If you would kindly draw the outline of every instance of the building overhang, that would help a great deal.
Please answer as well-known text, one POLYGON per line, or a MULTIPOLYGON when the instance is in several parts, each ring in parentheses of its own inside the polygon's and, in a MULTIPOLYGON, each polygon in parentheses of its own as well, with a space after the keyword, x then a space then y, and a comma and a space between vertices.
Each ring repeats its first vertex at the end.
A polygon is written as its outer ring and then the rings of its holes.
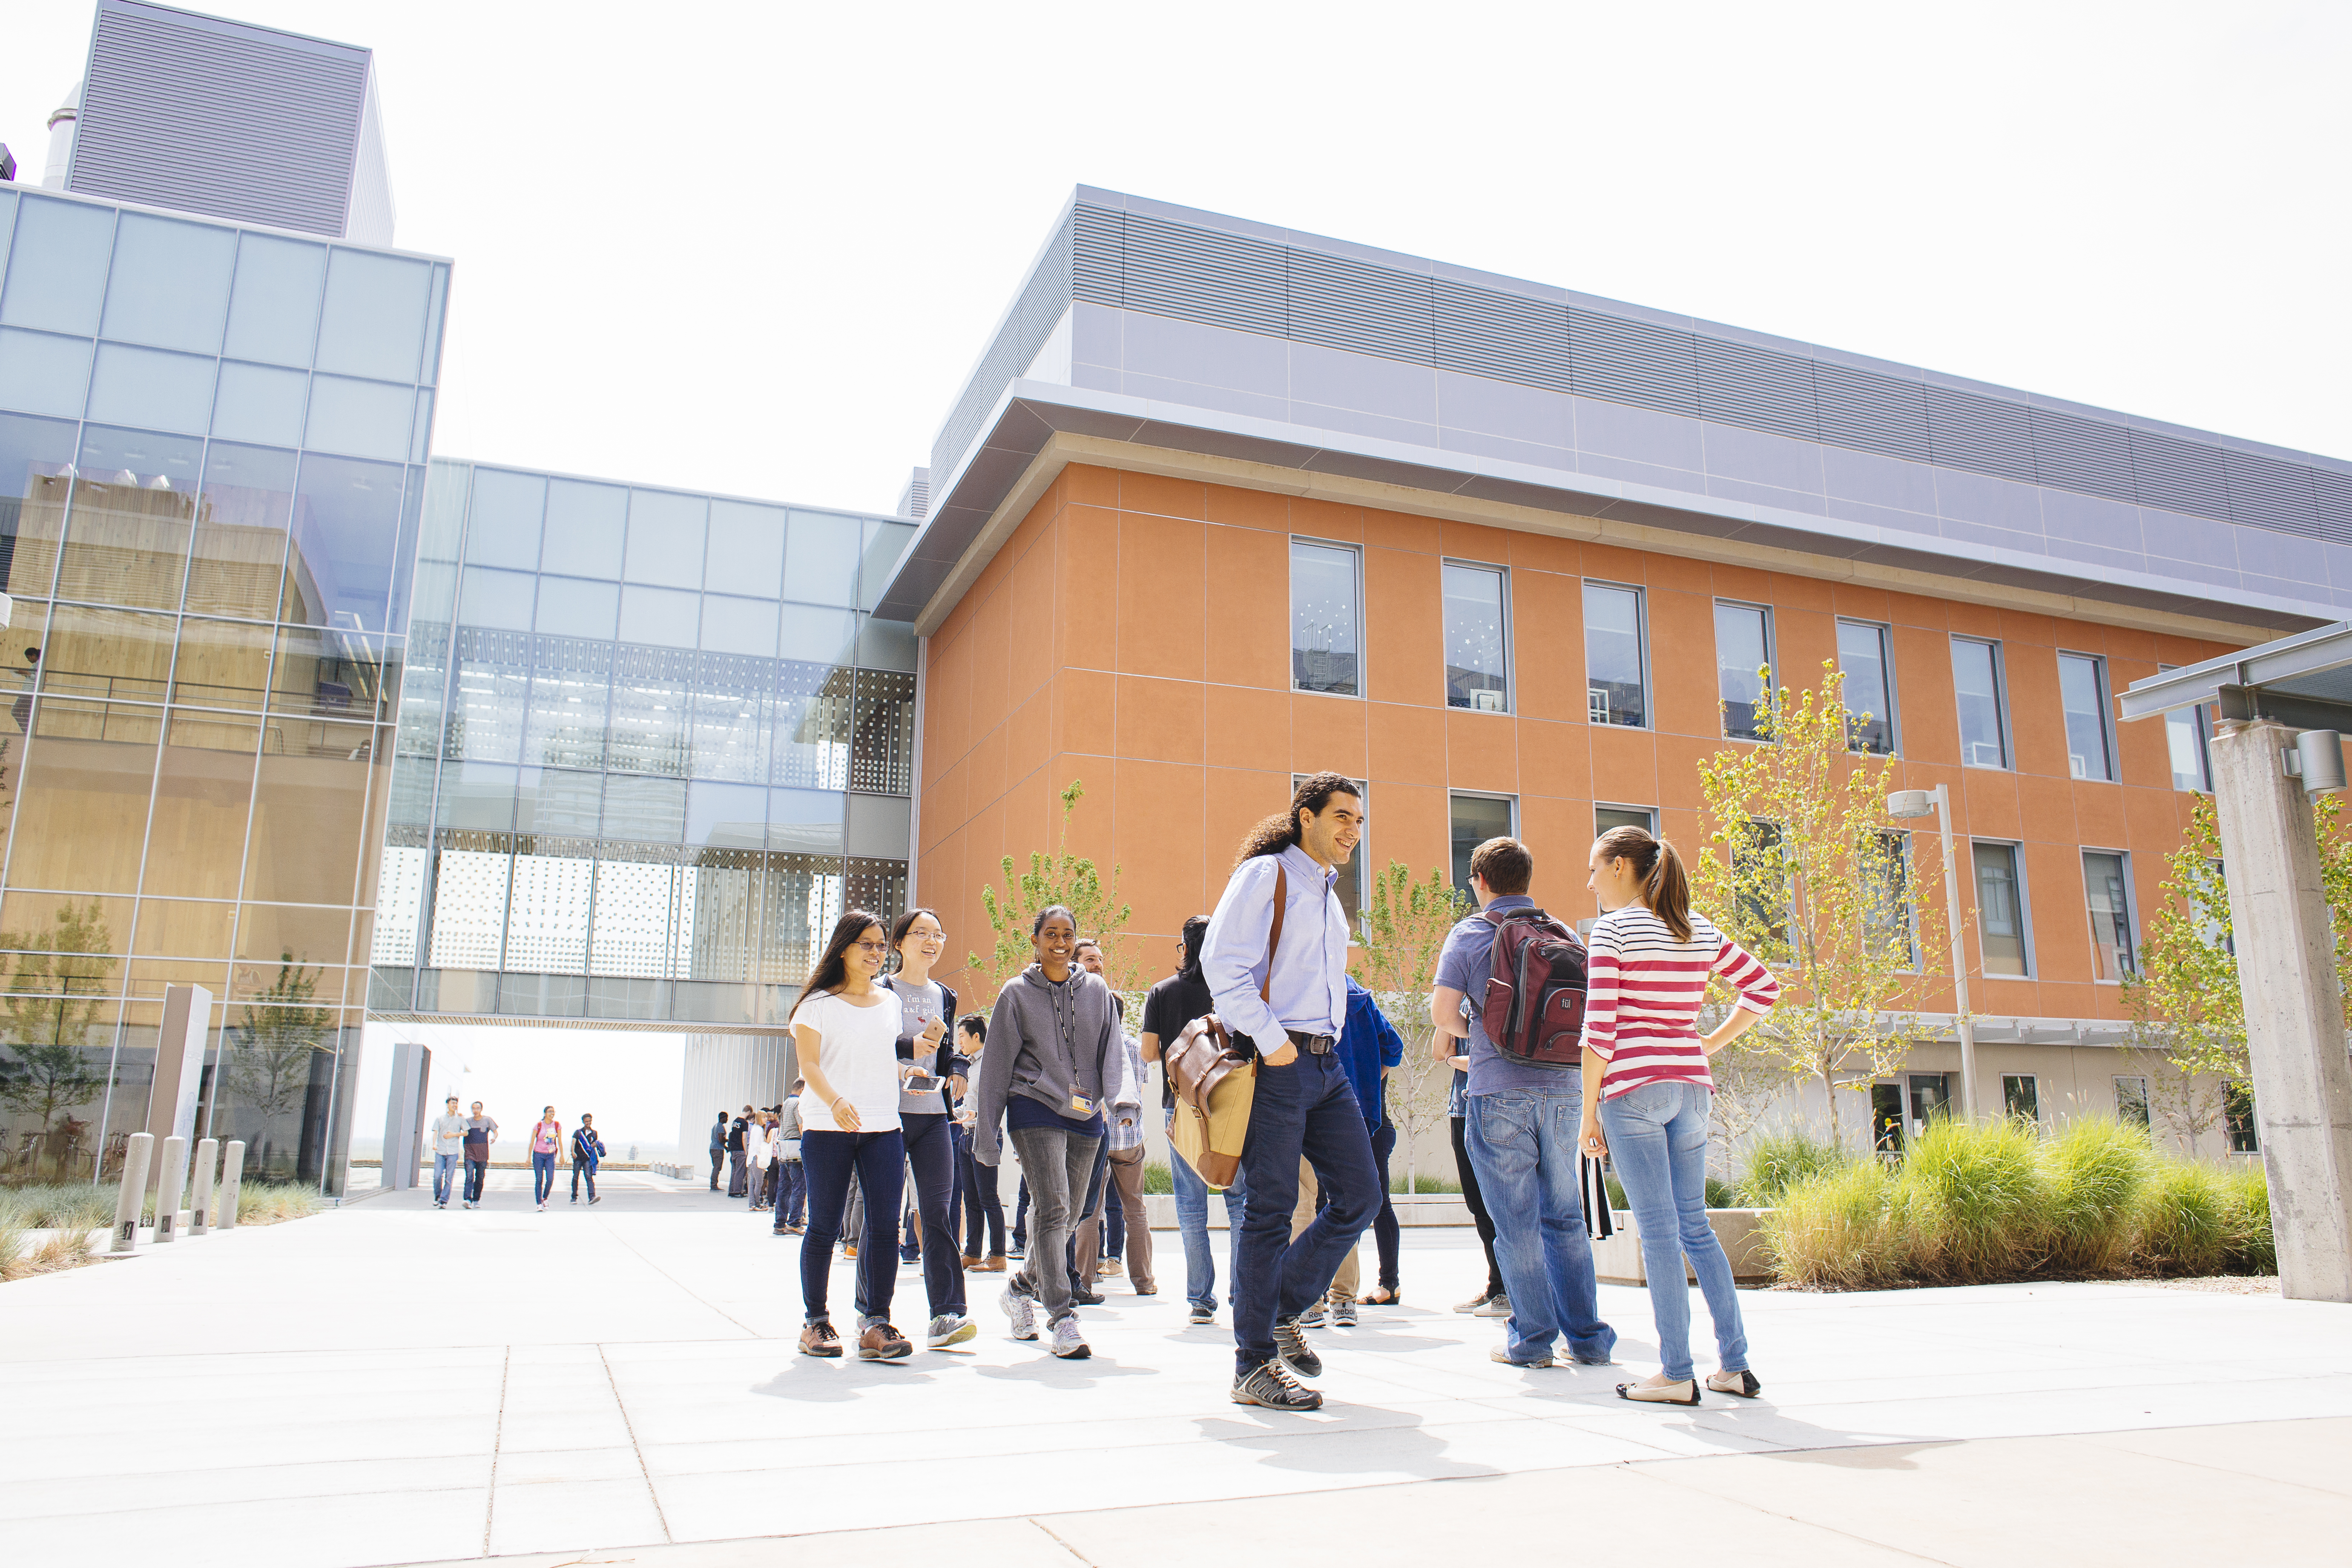
POLYGON ((1643 549, 2197 637, 2244 644, 2308 628, 2339 614, 2327 604, 2240 590, 2221 600, 2176 578, 2105 565, 2092 566, 1989 544, 1507 459, 1024 377, 1009 382, 951 474, 933 473, 933 509, 900 559, 876 614, 913 623, 920 635, 934 632, 1064 466, 1083 462, 1643 549))
POLYGON ((2269 720, 2302 729, 2326 729, 2352 732, 2352 622, 2340 622, 2136 682, 2119 699, 2120 716, 2126 721, 2149 718, 2183 708, 2214 704, 2224 720, 2269 720))

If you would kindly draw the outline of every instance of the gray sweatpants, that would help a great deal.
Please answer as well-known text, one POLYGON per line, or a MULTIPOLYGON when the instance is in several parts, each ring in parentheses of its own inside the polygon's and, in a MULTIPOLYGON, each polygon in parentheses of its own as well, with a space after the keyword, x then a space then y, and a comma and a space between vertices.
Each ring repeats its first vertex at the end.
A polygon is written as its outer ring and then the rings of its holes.
POLYGON ((1072 1133, 1061 1128, 1010 1129, 1008 1133, 1028 1182, 1032 1203, 1028 1245, 1022 1270, 1009 1283, 1016 1293, 1044 1301, 1049 1325, 1073 1314, 1068 1270, 1068 1241, 1075 1218, 1073 1210, 1091 1178, 1099 1139, 1072 1133))

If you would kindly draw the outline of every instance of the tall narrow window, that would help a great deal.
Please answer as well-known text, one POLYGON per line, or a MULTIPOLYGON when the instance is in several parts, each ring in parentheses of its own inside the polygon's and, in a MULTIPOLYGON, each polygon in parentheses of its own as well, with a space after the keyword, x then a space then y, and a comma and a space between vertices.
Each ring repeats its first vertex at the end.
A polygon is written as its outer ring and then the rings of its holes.
POLYGON ((1864 847, 1862 867, 1864 900, 1863 911, 1867 931, 1883 951, 1891 947, 1899 953, 1906 967, 1916 967, 1916 955, 1908 905, 1908 887, 1910 835, 1896 830, 1876 833, 1864 847))
POLYGON ((2125 858, 2119 854, 2086 851, 2082 856, 2093 941, 2095 981, 2119 982, 2136 972, 2136 955, 2129 914, 2125 858))
POLYGON ((2226 1089, 2224 1109, 2225 1127, 2231 1152, 2251 1154, 2260 1152, 2260 1141, 2254 1100, 2250 1091, 2243 1085, 2231 1085, 2226 1089))
POLYGON ((1972 638, 1954 637, 1951 647, 1963 765, 2000 769, 2008 769, 2007 728, 1999 644, 1972 638))
POLYGON ((1849 717, 1850 746, 1854 751, 1877 754, 1892 754, 1897 747, 1894 699, 1894 684, 1888 627, 1869 623, 1840 621, 1837 626, 1839 667, 1844 677, 1843 700, 1849 717))
POLYGON ((2038 1096, 2038 1077, 2029 1074, 2005 1074, 2002 1078, 2004 1113, 2010 1119, 2037 1125, 2040 1121, 2038 1096))
POLYGON ((1510 797, 1465 795, 1453 795, 1450 803, 1452 867, 1454 888, 1465 898, 1475 898, 1470 887, 1471 858, 1479 845, 1494 837, 1514 835, 1515 803, 1510 797))
POLYGON ((1358 553, 1354 549, 1294 539, 1291 545, 1292 635, 1294 685, 1299 690, 1349 696, 1361 696, 1360 671, 1360 587, 1358 553))
POLYGON ((1757 740, 1772 679, 1769 611, 1762 607, 1718 602, 1714 608, 1720 701, 1723 709, 1724 733, 1730 739, 1757 740))
POLYGON ((1646 656, 1641 590, 1587 582, 1584 587, 1589 717, 1592 723, 1643 727, 1648 724, 1646 692, 1646 656))
MULTIPOLYGON (((1350 931, 1358 931, 1370 861, 1369 833, 1361 837, 1349 861, 1337 868, 1339 873, 1336 887, 1350 931)), ((1355 785, 1369 820, 1369 790, 1365 781, 1357 780, 1355 785)), ((1294 793, 1307 775, 1293 774, 1294 793)))
POLYGON ((1507 710, 1506 611, 1503 572, 1497 568, 1446 563, 1442 569, 1446 668, 1446 700, 1450 707, 1500 712, 1507 710))
MULTIPOLYGON (((2165 719, 2172 785, 2178 791, 2209 792, 2207 709, 2201 705, 2168 710, 2165 719)), ((2159 666, 2160 673, 2177 667, 2159 666)))
POLYGON ((2149 1079, 2144 1075, 2116 1075, 2113 1079, 2117 1118, 2119 1121, 2147 1130, 2150 1125, 2149 1079))
POLYGON ((2093 657, 2063 653, 2058 656, 2062 704, 2071 774, 2078 779, 2110 780, 2114 777, 2106 710, 2104 661, 2093 657))
POLYGON ((2024 900, 2016 845, 1978 842, 1971 846, 1977 886, 1979 931, 1982 971, 1988 976, 2025 977, 2029 973, 2024 900))

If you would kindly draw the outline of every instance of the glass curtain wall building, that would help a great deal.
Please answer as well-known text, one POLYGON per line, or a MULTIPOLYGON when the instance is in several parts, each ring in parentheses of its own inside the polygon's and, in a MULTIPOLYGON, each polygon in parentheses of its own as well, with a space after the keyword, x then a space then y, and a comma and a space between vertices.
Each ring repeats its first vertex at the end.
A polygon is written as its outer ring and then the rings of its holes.
POLYGON ((916 645, 911 626, 869 614, 914 527, 898 520, 436 460, 427 486, 373 958, 373 1005, 380 1016, 500 1016, 777 1027, 840 910, 861 906, 892 917, 905 906, 915 742, 916 645))
POLYGON ((0 190, 0 585, 16 602, 0 646, 0 1171, 15 1181, 109 1176, 144 1121, 165 985, 202 984, 215 998, 198 1134, 246 1140, 252 1173, 340 1185, 367 969, 405 627, 449 266, 436 259, 47 192, 0 190))

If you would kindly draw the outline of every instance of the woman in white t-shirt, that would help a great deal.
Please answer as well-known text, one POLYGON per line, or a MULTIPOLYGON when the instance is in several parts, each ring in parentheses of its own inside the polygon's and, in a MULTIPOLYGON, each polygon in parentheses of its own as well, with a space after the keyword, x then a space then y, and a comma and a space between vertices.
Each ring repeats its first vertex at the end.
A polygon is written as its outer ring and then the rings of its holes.
POLYGON ((877 983, 889 949, 883 923, 870 912, 853 910, 840 917, 791 1017, 805 1088, 800 1099, 802 1161, 808 1188, 809 1215, 801 1259, 805 1317, 799 1349, 813 1356, 839 1357, 843 1346, 829 1320, 827 1294, 833 1250, 839 1236, 852 1171, 864 1191, 866 1224, 857 1259, 858 1357, 890 1362, 910 1356, 912 1344, 887 1321, 897 1273, 896 1227, 904 1184, 905 1149, 898 1111, 904 1069, 896 1052, 902 1020, 898 997, 877 983))

